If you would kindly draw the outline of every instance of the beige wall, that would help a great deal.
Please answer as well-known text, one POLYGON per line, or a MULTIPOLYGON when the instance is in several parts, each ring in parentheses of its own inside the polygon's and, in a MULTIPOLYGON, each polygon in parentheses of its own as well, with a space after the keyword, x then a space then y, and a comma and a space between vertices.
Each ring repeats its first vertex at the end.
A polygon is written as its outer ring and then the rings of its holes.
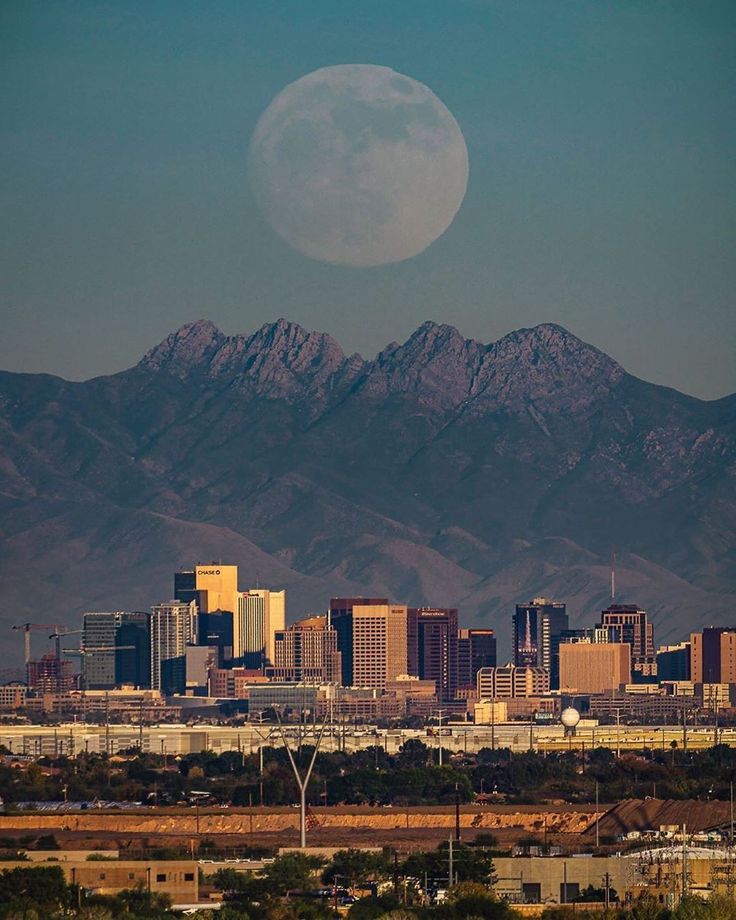
POLYGON ((720 635, 720 651, 721 667, 720 682, 725 684, 732 683, 736 683, 736 632, 725 632, 720 635))
POLYGON ((561 643, 560 648, 560 689, 564 691, 586 693, 599 693, 614 689, 631 682, 631 661, 630 646, 626 643, 619 644, 613 643, 561 643))
MULTIPOLYGON (((195 903, 198 899, 198 862, 191 860, 144 861, 124 860, 76 861, 68 860, 48 864, 60 866, 68 883, 77 884, 98 894, 114 894, 126 889, 133 889, 141 885, 153 892, 169 894, 173 903, 195 903)), ((0 871, 30 867, 27 862, 2 862, 0 866, 0 871)))

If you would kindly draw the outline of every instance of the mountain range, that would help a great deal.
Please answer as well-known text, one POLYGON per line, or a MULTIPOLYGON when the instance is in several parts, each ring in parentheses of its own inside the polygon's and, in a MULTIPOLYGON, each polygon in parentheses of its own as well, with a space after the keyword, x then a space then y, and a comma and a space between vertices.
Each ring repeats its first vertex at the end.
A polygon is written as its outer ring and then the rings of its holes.
POLYGON ((241 565, 241 587, 287 587, 290 617, 324 609, 331 595, 370 594, 416 605, 459 606, 462 623, 498 628, 504 646, 513 605, 543 594, 567 602, 573 624, 591 624, 610 600, 610 563, 615 552, 616 602, 643 605, 653 617, 657 642, 677 641, 696 626, 736 621, 736 394, 710 403, 635 378, 605 354, 555 324, 520 329, 489 345, 465 338, 451 326, 426 322, 403 344, 391 343, 372 360, 345 354, 334 338, 281 319, 249 335, 226 335, 208 320, 187 324, 150 350, 135 367, 110 376, 74 383, 49 375, 0 373, 0 585, 0 642, 10 666, 20 662, 21 638, 8 627, 26 621, 79 627, 82 610, 144 609, 171 596, 175 568, 217 560, 241 565))

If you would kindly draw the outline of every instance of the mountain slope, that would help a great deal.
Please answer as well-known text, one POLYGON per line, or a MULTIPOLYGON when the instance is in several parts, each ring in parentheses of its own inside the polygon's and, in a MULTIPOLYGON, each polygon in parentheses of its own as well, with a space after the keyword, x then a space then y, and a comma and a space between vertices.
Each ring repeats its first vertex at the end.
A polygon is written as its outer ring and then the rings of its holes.
POLYGON ((505 634, 511 605, 544 591, 567 600, 574 619, 590 621, 607 601, 608 561, 615 545, 619 559, 619 600, 641 603, 653 612, 661 639, 677 637, 700 623, 731 620, 736 590, 735 547, 736 397, 707 403, 634 378, 609 357, 552 323, 517 331, 490 345, 465 339, 452 327, 425 322, 404 344, 389 344, 373 361, 344 354, 334 339, 280 319, 250 335, 227 336, 206 320, 186 325, 149 351, 137 366, 114 376, 74 384, 46 375, 0 374, 0 570, 4 624, 51 617, 70 624, 88 606, 147 606, 170 594, 170 573, 184 561, 225 557, 241 564, 243 583, 286 583, 292 616, 323 607, 330 595, 346 591, 384 594, 415 604, 458 604, 464 621, 490 623, 505 634))

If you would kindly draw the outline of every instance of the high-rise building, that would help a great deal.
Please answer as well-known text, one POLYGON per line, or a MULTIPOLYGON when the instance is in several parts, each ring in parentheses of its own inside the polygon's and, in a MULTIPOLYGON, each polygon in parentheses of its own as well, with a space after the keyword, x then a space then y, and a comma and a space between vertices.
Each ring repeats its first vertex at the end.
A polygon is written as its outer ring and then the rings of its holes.
POLYGON ((150 637, 149 614, 142 612, 115 611, 111 612, 88 612, 84 614, 81 644, 82 658, 82 686, 86 689, 111 689, 117 686, 128 685, 144 688, 150 687, 150 637))
POLYGON ((330 617, 332 628, 337 632, 337 646, 341 656, 341 684, 346 687, 353 686, 354 667, 353 662, 353 606, 364 606, 387 605, 389 601, 385 598, 347 597, 332 598, 330 604, 330 617))
POLYGON ((458 684, 457 677, 458 655, 458 609, 430 608, 408 608, 408 674, 427 680, 434 680, 437 697, 443 701, 454 700, 458 684))
POLYGON ((660 647, 656 652, 657 675, 659 681, 690 681, 690 664, 691 646, 690 642, 682 642, 678 644, 660 647))
POLYGON ((197 608, 195 600, 188 603, 174 600, 151 607, 150 626, 151 686, 165 694, 183 693, 186 687, 186 646, 192 643, 197 634, 197 608))
POLYGON ((217 666, 221 667, 227 661, 233 659, 233 614, 229 611, 218 611, 210 613, 198 613, 198 645, 206 647, 214 647, 217 651, 217 666))
POLYGON ((478 699, 505 699, 524 698, 542 695, 549 692, 549 673, 545 668, 529 666, 519 666, 509 663, 500 667, 483 667, 476 674, 478 699))
POLYGON ((475 688, 477 674, 480 668, 495 667, 497 663, 497 643, 494 630, 488 629, 460 628, 458 632, 458 688, 464 689, 475 688))
POLYGON ((512 636, 514 659, 514 664, 520 666, 543 667, 549 671, 551 689, 559 689, 559 647, 561 634, 570 627, 565 604, 550 600, 544 597, 537 597, 529 604, 516 606, 512 622, 512 636))
POLYGON ((29 661, 27 670, 29 688, 41 693, 47 693, 54 694, 67 692, 73 689, 74 683, 71 662, 63 659, 57 659, 54 654, 49 653, 36 660, 29 661))
POLYGON ((706 627, 699 633, 691 633, 690 640, 691 681, 698 684, 736 683, 736 627, 706 627))
POLYGON ((653 636, 653 625, 649 622, 647 612, 635 605, 621 605, 615 604, 602 611, 600 626, 608 631, 609 643, 627 643, 631 648, 632 671, 634 675, 647 676, 652 677, 656 675, 656 661, 653 636))
POLYGON ((285 618, 286 590, 274 591, 266 589, 252 589, 236 594, 236 611, 233 622, 233 659, 241 663, 247 668, 262 668, 268 663, 272 663, 274 655, 274 639, 276 631, 285 629, 285 618))
POLYGON ((206 565, 195 565, 192 570, 177 571, 174 576, 174 599, 188 604, 195 600, 199 613, 213 614, 225 611, 233 615, 237 612, 238 570, 237 565, 224 565, 217 563, 206 565))
POLYGON ((336 598, 331 601, 330 617, 338 637, 338 649, 341 653, 342 681, 344 686, 384 688, 387 680, 393 680, 408 672, 408 608, 404 605, 391 605, 384 599, 346 598, 336 598))
POLYGON ((140 612, 122 613, 119 621, 116 634, 115 671, 115 680, 116 686, 129 685, 143 689, 150 687, 150 618, 148 613, 140 612))
POLYGON ((304 682, 339 683, 341 678, 341 656, 337 649, 337 633, 331 626, 327 616, 316 616, 297 621, 286 629, 275 631, 273 666, 267 669, 268 675, 278 682, 304 682))
POLYGON ((584 693, 601 693, 620 689, 624 685, 631 682, 631 646, 627 643, 570 642, 559 645, 560 688, 563 692, 584 693))

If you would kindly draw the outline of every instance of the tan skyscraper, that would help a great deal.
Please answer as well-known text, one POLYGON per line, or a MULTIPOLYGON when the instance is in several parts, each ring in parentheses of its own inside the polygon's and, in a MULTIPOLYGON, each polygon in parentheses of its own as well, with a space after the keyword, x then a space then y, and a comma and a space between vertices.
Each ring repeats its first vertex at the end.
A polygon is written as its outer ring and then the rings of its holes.
POLYGON ((233 627, 233 658, 242 660, 247 667, 262 667, 266 661, 274 663, 275 631, 285 629, 286 590, 272 591, 268 589, 252 589, 237 593, 233 627))
POLYGON ((275 630, 275 642, 273 666, 267 673, 276 681, 314 682, 312 681, 339 683, 341 678, 341 656, 337 649, 337 632, 330 626, 327 616, 315 616, 297 621, 287 629, 275 630))
POLYGON ((195 583, 197 592, 206 592, 206 596, 200 594, 200 612, 205 613, 221 610, 235 614, 237 607, 236 596, 238 592, 238 567, 234 565, 210 565, 195 565, 195 583))
POLYGON ((388 680, 396 680, 399 675, 406 674, 408 669, 408 609, 406 605, 356 605, 352 607, 353 686, 384 688, 388 680))

